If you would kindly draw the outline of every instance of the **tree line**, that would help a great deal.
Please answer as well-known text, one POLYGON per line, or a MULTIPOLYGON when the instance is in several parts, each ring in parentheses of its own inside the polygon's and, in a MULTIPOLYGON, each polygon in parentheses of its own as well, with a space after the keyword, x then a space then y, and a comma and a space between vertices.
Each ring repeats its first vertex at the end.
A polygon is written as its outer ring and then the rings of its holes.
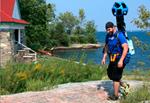
POLYGON ((79 9, 79 11, 78 16, 76 16, 71 12, 67 11, 63 13, 60 13, 57 17, 55 13, 56 11, 56 7, 55 5, 50 3, 48 5, 45 0, 19 0, 19 4, 22 18, 23 19, 29 22, 30 24, 26 26, 26 31, 25 29, 26 35, 26 39, 27 45, 31 48, 35 50, 43 49, 44 50, 49 50, 53 47, 58 46, 69 46, 70 44, 77 43, 96 43, 96 39, 95 34, 96 30, 96 26, 94 22, 95 21, 89 20, 91 21, 86 20, 85 12, 84 9, 79 9))
MULTIPOLYGON (((85 12, 84 9, 79 9, 79 11, 78 16, 76 16, 71 12, 65 11, 67 12, 61 13, 57 16, 56 17, 55 11, 56 13, 56 8, 54 4, 49 3, 48 5, 45 0, 19 0, 20 8, 22 19, 23 19, 29 22, 30 24, 26 26, 26 37, 27 45, 33 49, 36 50, 40 49, 44 49, 48 50, 53 47, 58 46, 69 46, 70 44, 77 43, 96 43, 96 36, 95 38, 96 26, 93 20, 90 21, 86 20, 85 12)), ((141 5, 138 9, 138 17, 133 20, 132 23, 138 27, 139 29, 150 31, 150 11, 143 5, 141 5)))

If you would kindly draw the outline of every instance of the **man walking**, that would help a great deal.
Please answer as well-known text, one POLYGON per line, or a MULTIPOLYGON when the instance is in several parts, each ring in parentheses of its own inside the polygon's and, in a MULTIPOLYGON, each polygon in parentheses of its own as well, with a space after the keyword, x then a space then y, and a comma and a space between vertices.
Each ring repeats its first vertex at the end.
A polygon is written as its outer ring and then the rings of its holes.
POLYGON ((103 57, 101 63, 104 64, 106 63, 106 58, 108 54, 109 58, 109 65, 107 69, 107 74, 109 78, 109 79, 113 81, 114 94, 115 95, 110 98, 110 99, 115 100, 119 99, 119 90, 121 82, 121 81, 123 70, 126 64, 125 60, 126 58, 126 56, 128 52, 128 46, 127 41, 123 33, 122 32, 118 32, 116 28, 112 22, 107 22, 105 26, 106 31, 107 33, 105 41, 105 46, 103 50, 103 57))

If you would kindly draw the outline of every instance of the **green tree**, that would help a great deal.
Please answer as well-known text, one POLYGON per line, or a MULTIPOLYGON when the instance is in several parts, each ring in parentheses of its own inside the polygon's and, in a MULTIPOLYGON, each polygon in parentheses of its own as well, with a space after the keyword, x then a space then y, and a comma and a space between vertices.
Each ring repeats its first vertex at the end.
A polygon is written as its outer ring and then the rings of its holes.
POLYGON ((54 21, 56 16, 54 12, 55 12, 55 5, 49 3, 47 6, 46 15, 47 20, 48 22, 47 23, 53 22, 54 21))
POLYGON ((96 31, 96 27, 94 21, 88 21, 85 25, 85 27, 87 34, 90 33, 94 34, 96 31))
POLYGON ((50 42, 49 43, 50 34, 49 36, 48 31, 47 24, 51 21, 54 16, 53 10, 51 5, 47 5, 45 1, 46 0, 19 0, 21 13, 23 19, 29 22, 30 24, 27 26, 26 31, 27 41, 27 45, 33 49, 35 49, 36 47, 36 50, 40 49, 47 48, 47 46, 50 42), (37 48, 38 46, 40 48, 37 48))
POLYGON ((147 9, 146 8, 144 5, 141 5, 138 10, 139 14, 138 18, 135 19, 131 22, 134 23, 138 28, 142 29, 146 30, 144 29, 149 30, 150 30, 150 11, 147 9))
POLYGON ((79 21, 76 16, 75 16, 70 12, 66 12, 64 13, 60 13, 59 17, 58 17, 60 21, 64 26, 65 28, 65 32, 66 30, 68 34, 71 34, 74 27, 78 24, 79 24, 79 21))
MULTIPOLYGON (((59 45, 64 46, 68 46, 69 44, 69 34, 68 36, 65 32, 65 28, 61 22, 57 22, 57 24, 55 26, 55 31, 52 35, 52 40, 53 38, 56 42, 56 44, 55 42, 56 46, 61 46, 59 45)), ((55 46, 55 45, 54 44, 54 46, 55 46)))
MULTIPOLYGON (((138 14, 139 12, 138 16, 139 14, 138 18, 135 19, 131 21, 131 22, 137 26, 139 28, 143 30, 148 30, 146 31, 150 30, 150 11, 147 9, 146 8, 144 5, 141 5, 138 9, 138 14)), ((136 45, 136 46, 140 48, 144 51, 148 49, 149 49, 149 48, 148 44, 146 44, 140 41, 137 37, 133 37, 134 42, 136 45)), ((147 33, 150 34, 150 32, 147 33)))
POLYGON ((88 21, 85 26, 86 34, 87 34, 87 38, 88 42, 92 43, 96 43, 96 36, 95 35, 96 31, 96 27, 94 21, 88 21))
POLYGON ((84 34, 84 28, 85 18, 85 14, 84 9, 79 9, 79 18, 78 16, 79 23, 74 29, 73 34, 77 34, 80 35, 84 34))
POLYGON ((86 43, 96 41, 95 37, 96 27, 93 21, 86 21, 85 18, 85 13, 83 9, 80 9, 79 12, 79 16, 75 16, 70 12, 60 13, 57 17, 55 14, 55 5, 53 4, 46 4, 45 0, 19 0, 21 13, 22 13, 22 18, 30 23, 31 24, 27 25, 26 31, 27 45, 31 48, 35 50, 41 49, 45 49, 49 50, 51 47, 58 46, 67 46, 71 43, 86 43), (68 34, 72 34, 74 36, 66 35, 68 34), (73 42, 71 41, 72 39, 73 41, 73 42))
POLYGON ((85 14, 84 9, 79 9, 79 16, 80 24, 81 28, 82 26, 85 21, 85 14))
POLYGON ((27 21, 31 23, 29 24, 41 24, 45 23, 46 17, 46 4, 44 0, 19 0, 21 13, 23 19, 27 20, 27 21))

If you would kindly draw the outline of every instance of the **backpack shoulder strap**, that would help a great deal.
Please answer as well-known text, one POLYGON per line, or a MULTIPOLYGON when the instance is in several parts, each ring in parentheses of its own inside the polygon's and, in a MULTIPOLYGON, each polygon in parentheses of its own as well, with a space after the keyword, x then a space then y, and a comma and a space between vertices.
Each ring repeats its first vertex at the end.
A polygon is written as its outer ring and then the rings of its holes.
POLYGON ((118 37, 120 32, 118 30, 114 35, 114 37, 118 40, 120 39, 118 37))
POLYGON ((119 41, 118 37, 121 32, 128 41, 129 39, 127 35, 127 33, 118 31, 115 33, 115 36, 119 41))

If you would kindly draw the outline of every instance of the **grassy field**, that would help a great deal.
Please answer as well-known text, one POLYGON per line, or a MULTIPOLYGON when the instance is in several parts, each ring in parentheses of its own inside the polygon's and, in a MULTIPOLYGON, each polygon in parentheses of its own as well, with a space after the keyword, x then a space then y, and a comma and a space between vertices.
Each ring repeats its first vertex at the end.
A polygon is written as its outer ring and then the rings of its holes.
POLYGON ((71 82, 80 82, 94 80, 101 80, 104 75, 106 75, 106 66, 102 66, 91 64, 93 63, 88 63, 87 65, 83 65, 82 60, 78 63, 76 63, 73 59, 69 60, 66 60, 54 57, 39 57, 41 58, 37 61, 39 62, 34 62, 25 64, 21 63, 16 63, 12 62, 6 65, 6 67, 2 69, 0 69, 0 82, 1 80, 0 87, 0 93, 1 95, 29 91, 34 91, 45 90, 49 89, 58 84, 66 83, 71 82))

